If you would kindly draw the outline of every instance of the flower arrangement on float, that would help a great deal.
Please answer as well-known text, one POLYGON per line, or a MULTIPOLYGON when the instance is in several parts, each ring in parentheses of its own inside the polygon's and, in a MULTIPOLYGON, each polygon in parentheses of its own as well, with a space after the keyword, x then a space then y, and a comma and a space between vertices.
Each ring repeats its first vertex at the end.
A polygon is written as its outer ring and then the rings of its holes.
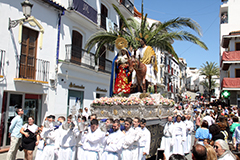
POLYGON ((151 98, 147 97, 142 99, 141 99, 143 104, 148 106, 153 105, 157 104, 155 103, 157 102, 153 99, 155 98, 151 98))
POLYGON ((102 106, 106 105, 108 106, 119 105, 137 105, 141 103, 141 99, 137 97, 128 97, 130 98, 124 97, 100 97, 102 98, 95 99, 92 104, 93 105, 98 106, 102 106))
POLYGON ((137 105, 141 104, 150 106, 151 105, 156 105, 156 103, 154 99, 155 98, 151 98, 147 97, 141 99, 137 97, 128 97, 130 98, 124 97, 102 97, 94 100, 93 101, 92 105, 97 106, 103 106, 107 105, 108 106, 119 105, 126 106, 137 105))
POLYGON ((164 105, 165 106, 173 106, 175 104, 174 100, 165 98, 163 97, 161 97, 160 100, 160 104, 164 105))

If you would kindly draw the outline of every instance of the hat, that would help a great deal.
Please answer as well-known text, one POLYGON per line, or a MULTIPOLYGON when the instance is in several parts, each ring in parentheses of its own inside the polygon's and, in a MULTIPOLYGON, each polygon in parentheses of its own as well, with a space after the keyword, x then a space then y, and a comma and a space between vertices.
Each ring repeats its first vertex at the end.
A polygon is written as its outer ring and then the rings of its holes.
POLYGON ((197 111, 197 109, 194 109, 194 111, 197 111))

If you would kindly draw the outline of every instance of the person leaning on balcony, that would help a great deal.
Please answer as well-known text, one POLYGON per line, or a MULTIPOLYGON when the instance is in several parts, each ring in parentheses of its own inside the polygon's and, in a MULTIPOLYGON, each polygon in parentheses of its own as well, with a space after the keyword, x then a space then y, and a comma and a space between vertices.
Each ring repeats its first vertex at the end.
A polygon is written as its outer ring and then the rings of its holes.
POLYGON ((21 117, 22 116, 24 112, 23 113, 23 109, 19 108, 16 110, 17 116, 16 116, 12 119, 11 124, 9 128, 9 136, 11 139, 10 148, 7 155, 7 160, 15 160, 17 151, 19 147, 19 145, 21 141, 22 133, 21 135, 20 130, 22 127, 23 121, 21 117))

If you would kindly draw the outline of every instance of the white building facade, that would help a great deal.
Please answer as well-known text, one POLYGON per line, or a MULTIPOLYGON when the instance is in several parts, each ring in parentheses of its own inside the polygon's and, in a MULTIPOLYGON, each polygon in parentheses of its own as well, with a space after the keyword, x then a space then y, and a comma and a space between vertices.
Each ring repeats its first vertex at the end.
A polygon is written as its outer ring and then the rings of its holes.
POLYGON ((226 98, 225 99, 225 100, 229 105, 240 106, 240 55, 240 34, 239 30, 240 26, 240 23, 238 19, 238 15, 240 14, 239 6, 240 8, 240 3, 239 1, 231 0, 222 0, 223 3, 220 8, 220 43, 220 74, 221 88, 221 92, 226 91, 230 92, 230 97, 226 98))
POLYGON ((86 53, 84 46, 91 35, 102 30, 107 30, 112 26, 116 29, 120 24, 119 18, 112 6, 113 3, 118 7, 125 17, 133 16, 134 0, 117 1, 119 0, 75 0, 71 1, 55 0, 29 0, 33 5, 31 16, 27 20, 23 15, 22 9, 20 1, 16 1, 0 0, 0 6, 2 14, 0 29, 1 29, 0 52, 1 57, 0 78, 0 94, 2 98, 0 100, 1 108, 0 117, 1 121, 0 132, 0 150, 8 147, 10 143, 8 136, 8 130, 11 120, 14 116, 15 107, 22 107, 24 110, 24 123, 29 116, 34 116, 36 124, 40 125, 46 115, 53 114, 57 117, 61 115, 66 116, 69 114, 72 105, 76 105, 80 108, 89 107, 91 102, 95 98, 109 95, 109 90, 110 76, 113 58, 117 52, 113 46, 107 45, 101 48, 101 57, 96 60, 94 56, 97 45, 90 53, 86 53), (18 21, 12 21, 12 27, 9 28, 9 19, 18 21))

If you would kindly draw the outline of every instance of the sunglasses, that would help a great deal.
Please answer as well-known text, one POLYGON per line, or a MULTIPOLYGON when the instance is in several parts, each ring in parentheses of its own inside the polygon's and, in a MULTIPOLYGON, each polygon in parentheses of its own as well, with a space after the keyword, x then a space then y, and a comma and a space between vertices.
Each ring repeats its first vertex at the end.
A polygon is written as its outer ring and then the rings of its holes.
POLYGON ((214 144, 214 148, 218 149, 219 147, 215 145, 214 144))

